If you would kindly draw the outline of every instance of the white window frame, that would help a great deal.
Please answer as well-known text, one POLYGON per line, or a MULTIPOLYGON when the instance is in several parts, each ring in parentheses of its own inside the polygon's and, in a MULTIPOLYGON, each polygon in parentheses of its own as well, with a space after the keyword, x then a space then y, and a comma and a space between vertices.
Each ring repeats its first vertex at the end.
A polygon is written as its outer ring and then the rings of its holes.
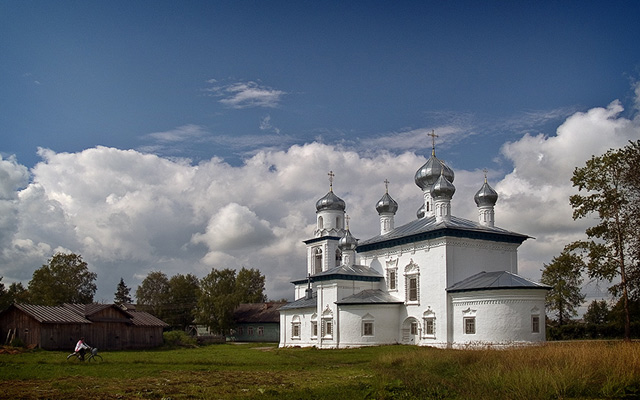
POLYGON ((300 340, 301 338, 301 324, 299 316, 295 315, 292 319, 291 328, 291 338, 293 339, 300 340))
POLYGON ((419 269, 418 265, 414 263, 412 259, 411 259, 409 264, 405 268, 405 303, 409 305, 420 305, 420 276, 419 269), (411 283, 415 278, 415 298, 412 297, 411 283))
POLYGON ((423 337, 428 338, 435 338, 436 334, 436 316, 434 312, 429 308, 423 315, 423 337))

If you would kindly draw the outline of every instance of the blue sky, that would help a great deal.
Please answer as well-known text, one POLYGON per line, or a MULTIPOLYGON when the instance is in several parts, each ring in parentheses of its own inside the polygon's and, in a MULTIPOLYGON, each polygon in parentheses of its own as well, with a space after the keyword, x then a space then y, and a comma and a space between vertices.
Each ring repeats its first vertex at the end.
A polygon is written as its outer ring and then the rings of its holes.
POLYGON ((637 77, 640 3, 634 2, 344 2, 95 2, 4 1, 1 5, 1 64, 2 150, 30 166, 37 162, 36 149, 41 146, 58 151, 76 151, 97 145, 136 149, 157 144, 147 134, 170 131, 189 124, 199 127, 198 145, 183 143, 162 149, 162 155, 188 157, 196 161, 218 155, 237 165, 245 153, 265 145, 283 146, 320 139, 358 145, 358 139, 383 136, 412 129, 458 124, 466 127, 462 144, 483 150, 456 160, 463 168, 477 163, 486 164, 496 155, 502 141, 515 139, 520 133, 544 131, 572 111, 584 109, 630 95, 630 79, 637 77), (249 83, 266 94, 277 93, 261 102, 221 103, 233 93, 207 90, 249 83))
MULTIPOLYGON (((35 269, 58 248, 82 253, 102 273, 98 291, 107 301, 121 274, 134 288, 149 269, 184 270, 183 264, 195 265, 188 271, 202 275, 212 266, 257 266, 265 260, 241 256, 205 238, 213 220, 227 214, 254 219, 256 232, 270 231, 280 244, 286 242, 280 230, 290 231, 292 259, 279 266, 264 266, 271 297, 283 297, 298 270, 283 264, 305 263, 300 241, 310 235, 314 201, 326 192, 326 182, 305 170, 353 169, 337 172, 336 190, 340 196, 340 175, 346 200, 376 203, 376 191, 367 198, 355 189, 372 171, 393 170, 410 159, 403 176, 398 168, 397 198, 417 199, 406 206, 405 219, 413 218, 421 195, 410 180, 431 147, 425 133, 434 129, 438 135, 438 155, 454 168, 470 192, 484 167, 506 202, 502 227, 536 236, 538 248, 524 249, 523 274, 539 278, 539 268, 558 252, 558 239, 552 232, 584 232, 584 226, 567 225, 548 232, 509 218, 507 203, 530 191, 550 190, 544 199, 563 198, 571 189, 565 175, 554 191, 521 175, 529 160, 555 159, 574 151, 567 172, 596 153, 637 138, 637 83, 640 70, 640 1, 499 2, 495 1, 426 2, 194 1, 4 1, 0 2, 0 154, 5 164, 3 198, 12 215, 1 238, 5 281, 28 280, 35 269), (153 186, 144 198, 148 207, 163 198, 154 184, 171 178, 155 174, 163 168, 147 166, 133 173, 148 157, 182 171, 178 182, 191 180, 182 193, 212 184, 194 176, 207 168, 230 179, 227 183, 208 177, 222 187, 273 182, 258 198, 288 203, 289 215, 272 215, 247 192, 204 207, 212 192, 204 190, 181 207, 191 210, 187 218, 171 212, 167 217, 192 221, 161 237, 148 234, 137 248, 148 248, 144 255, 114 245, 116 233, 103 230, 106 222, 94 217, 106 199, 126 199, 153 186), (45 210, 41 217, 68 224, 66 234, 47 233, 28 221, 35 208, 45 210), (59 184, 62 179, 84 183, 95 196, 86 198, 59 184), (118 178, 129 173, 130 189, 91 186, 118 178), (264 172, 299 170, 283 180, 270 179, 264 172), (285 192, 288 184, 301 188, 308 179, 316 184, 307 190, 285 192), (168 242, 182 243, 173 254, 164 254, 168 242), (302 156, 325 160, 312 165, 295 158, 302 156), (590 128, 611 124, 605 134, 590 128), (188 257, 179 251, 193 245, 188 257), (60 211, 54 218, 45 206, 60 211), (548 153, 525 154, 537 148, 548 153)), ((367 204, 362 204, 362 227, 353 219, 353 232, 363 239, 374 233, 376 215, 364 217, 367 204)), ((145 213, 133 215, 132 207, 126 211, 100 210, 113 218, 123 213, 132 220, 145 213)), ((246 236, 247 243, 280 255, 271 244, 257 244, 254 235, 246 236)), ((172 207, 179 207, 176 193, 166 195, 172 207)), ((560 211, 567 220, 565 204, 560 211)))

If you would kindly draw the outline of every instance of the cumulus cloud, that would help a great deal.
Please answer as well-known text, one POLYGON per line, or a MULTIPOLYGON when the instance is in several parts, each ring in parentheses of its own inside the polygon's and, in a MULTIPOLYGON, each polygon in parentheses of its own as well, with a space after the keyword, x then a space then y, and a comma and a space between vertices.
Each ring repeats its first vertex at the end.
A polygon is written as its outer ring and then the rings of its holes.
POLYGON ((206 82, 214 85, 202 90, 213 97, 220 97, 220 103, 231 108, 238 109, 259 107, 268 108, 274 108, 278 106, 283 96, 287 94, 286 92, 262 85, 254 81, 239 81, 220 85, 217 80, 212 79, 206 82))
MULTIPOLYGON (((42 160, 30 172, 14 159, 0 160, 0 226, 0 273, 6 280, 28 282, 33 272, 57 250, 65 249, 81 254, 98 275, 98 300, 110 301, 121 276, 134 289, 151 270, 161 270, 170 275, 189 272, 203 277, 212 268, 258 268, 266 275, 267 294, 272 298, 291 297, 290 281, 304 276, 306 263, 303 240, 312 237, 315 220, 315 202, 329 190, 328 170, 335 171, 334 192, 346 201, 352 233, 361 240, 376 235, 380 229, 375 204, 385 192, 384 179, 390 180, 389 192, 399 204, 396 225, 412 221, 422 201, 422 194, 413 181, 414 172, 427 160, 413 151, 430 147, 425 129, 400 132, 393 141, 375 142, 375 146, 391 150, 365 153, 316 142, 282 148, 257 150, 237 168, 215 158, 193 164, 185 160, 167 159, 157 155, 99 146, 75 153, 57 153, 47 149, 38 150, 42 160), (393 146, 397 141, 408 141, 411 145, 393 146)), ((489 170, 488 179, 500 196, 496 209, 496 225, 536 238, 523 243, 520 253, 520 273, 539 280, 541 267, 559 253, 565 244, 581 236, 589 221, 572 221, 568 198, 574 191, 569 180, 573 170, 592 156, 640 138, 640 121, 623 117, 623 106, 617 100, 608 105, 571 115, 552 135, 525 135, 502 146, 501 156, 511 168, 507 171, 489 170)), ((477 212, 472 197, 482 184, 483 171, 456 170, 453 214, 475 221, 477 212)), ((158 134, 157 140, 179 140, 198 135, 199 127, 188 125, 172 133, 158 134)), ((464 132, 439 130, 445 142, 452 143, 464 132)), ((446 161, 446 148, 438 156, 446 161)))

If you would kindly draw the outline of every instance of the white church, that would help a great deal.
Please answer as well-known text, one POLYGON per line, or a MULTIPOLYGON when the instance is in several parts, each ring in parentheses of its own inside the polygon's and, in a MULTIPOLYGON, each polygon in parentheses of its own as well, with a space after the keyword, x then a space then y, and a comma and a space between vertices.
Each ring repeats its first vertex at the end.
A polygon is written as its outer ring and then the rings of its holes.
POLYGON ((446 348, 494 346, 498 347, 537 343, 545 340, 545 296, 549 287, 518 276, 517 249, 529 236, 499 228, 494 225, 494 207, 498 199, 496 191, 486 181, 474 197, 478 212, 478 222, 452 216, 451 201, 455 191, 453 170, 435 156, 435 143, 431 157, 415 174, 415 183, 423 191, 424 204, 418 211, 416 220, 396 227, 393 220, 399 204, 386 191, 376 205, 380 220, 380 235, 358 242, 349 231, 346 203, 333 192, 333 173, 330 173, 330 191, 316 202, 316 225, 313 238, 306 240, 307 256, 306 276, 295 281, 295 300, 280 308, 280 347, 295 346, 315 346, 319 348, 342 348, 391 344, 408 344, 446 348))

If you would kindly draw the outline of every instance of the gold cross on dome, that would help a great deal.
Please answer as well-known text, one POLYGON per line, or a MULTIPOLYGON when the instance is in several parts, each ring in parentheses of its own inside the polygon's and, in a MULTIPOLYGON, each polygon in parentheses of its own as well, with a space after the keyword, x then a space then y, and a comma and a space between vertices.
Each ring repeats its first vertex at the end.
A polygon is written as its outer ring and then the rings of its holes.
POLYGON ((384 184, 385 182, 386 193, 388 193, 388 186, 390 182, 389 183, 388 179, 385 179, 384 184))
POLYGON ((345 217, 346 224, 346 228, 349 229, 349 224, 350 218, 348 214, 345 217))
POLYGON ((435 156, 435 138, 440 137, 436 134, 432 128, 432 132, 426 135, 429 136, 432 138, 432 155, 435 156))
POLYGON ((484 180, 486 184, 487 182, 487 175, 488 171, 487 168, 485 168, 483 169, 484 175, 484 180))
POLYGON ((332 191, 333 179, 335 176, 335 174, 331 171, 328 173, 330 185, 330 191, 332 191))

